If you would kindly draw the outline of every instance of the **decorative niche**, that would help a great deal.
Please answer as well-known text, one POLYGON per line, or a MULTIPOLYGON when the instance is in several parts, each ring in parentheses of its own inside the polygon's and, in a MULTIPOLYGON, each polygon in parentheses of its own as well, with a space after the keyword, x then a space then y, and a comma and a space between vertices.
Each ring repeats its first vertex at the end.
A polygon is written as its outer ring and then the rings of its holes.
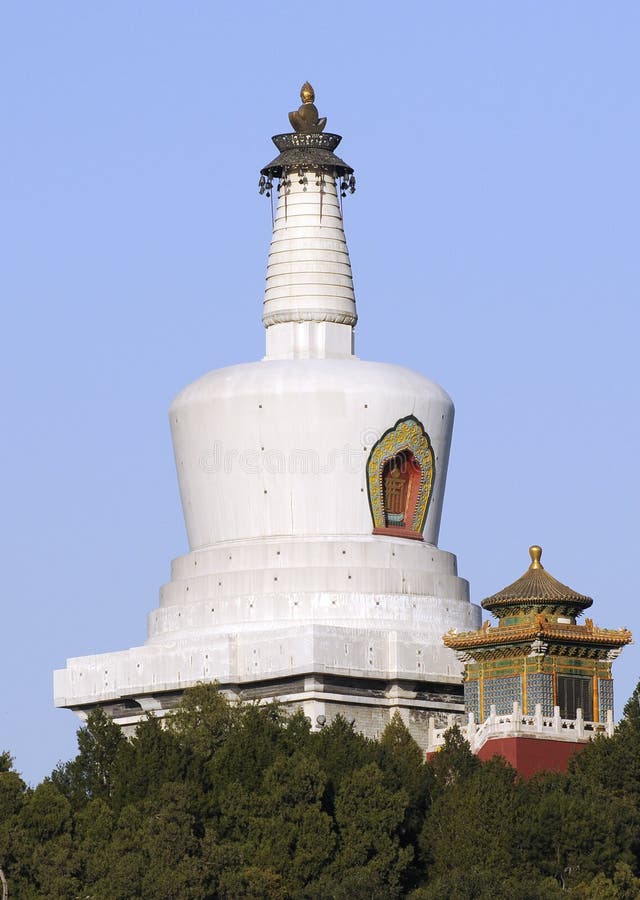
POLYGON ((435 475, 435 465, 434 454, 429 437, 420 421, 413 416, 408 416, 397 421, 395 425, 384 433, 372 448, 367 463, 367 478, 368 494, 375 534, 398 536, 421 540, 431 497, 435 475))

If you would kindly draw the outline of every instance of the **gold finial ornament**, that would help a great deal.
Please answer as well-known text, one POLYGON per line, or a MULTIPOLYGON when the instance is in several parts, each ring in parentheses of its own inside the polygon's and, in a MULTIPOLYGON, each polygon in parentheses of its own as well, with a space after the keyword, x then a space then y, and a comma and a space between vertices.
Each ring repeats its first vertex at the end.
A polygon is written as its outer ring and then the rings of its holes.
POLYGON ((315 95, 314 90, 311 84, 307 80, 303 85, 300 92, 300 96, 304 104, 305 103, 313 103, 315 99, 315 95))
POLYGON ((326 116, 321 119, 318 116, 318 110, 314 104, 315 96, 313 88, 309 82, 305 82, 302 87, 300 92, 300 96, 303 102, 297 111, 289 112, 289 120, 295 131, 299 133, 316 134, 323 132, 327 121, 326 116))
POLYGON ((529 569, 542 569, 545 567, 542 566, 540 561, 542 552, 542 548, 537 545, 532 545, 529 549, 530 557, 532 561, 529 569))

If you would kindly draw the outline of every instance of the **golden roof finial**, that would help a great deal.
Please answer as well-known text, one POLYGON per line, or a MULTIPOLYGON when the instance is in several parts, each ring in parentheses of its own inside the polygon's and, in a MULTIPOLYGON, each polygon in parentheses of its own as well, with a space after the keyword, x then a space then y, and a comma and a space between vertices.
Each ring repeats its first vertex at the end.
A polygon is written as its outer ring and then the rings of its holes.
POLYGON ((537 569, 542 569, 545 567, 542 566, 540 561, 542 552, 542 548, 537 545, 532 545, 529 549, 530 557, 532 561, 530 566, 530 570, 537 569))
POLYGON ((307 80, 303 85, 300 92, 300 96, 304 104, 305 103, 313 103, 315 99, 315 95, 314 90, 311 84, 307 80))
POLYGON ((315 96, 313 88, 308 81, 303 84, 300 92, 300 96, 303 102, 297 111, 289 112, 289 120, 295 131, 299 133, 316 134, 320 133, 324 130, 326 123, 326 117, 320 119, 318 116, 318 111, 314 104, 315 96))

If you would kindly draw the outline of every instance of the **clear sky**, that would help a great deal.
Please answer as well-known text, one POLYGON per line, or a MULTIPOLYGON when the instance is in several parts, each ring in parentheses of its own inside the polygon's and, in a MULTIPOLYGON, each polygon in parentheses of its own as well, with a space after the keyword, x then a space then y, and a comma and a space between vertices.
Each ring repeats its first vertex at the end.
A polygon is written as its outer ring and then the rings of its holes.
MULTIPOLYGON (((2 305, 2 392, 0 742, 31 782, 74 753, 77 718, 52 706, 52 673, 66 658, 141 644, 171 559, 187 551, 167 421, 168 403, 183 386, 210 369, 262 357, 264 339, 260 316, 270 225, 269 202, 257 194, 258 169, 276 155, 269 136, 288 129, 286 113, 297 106, 301 82, 313 81, 320 113, 343 138, 340 154, 356 168, 359 189, 344 204, 358 302, 357 352, 361 357, 407 364, 444 385, 456 403, 457 414, 440 546, 454 552, 476 602, 512 581, 526 569, 530 543, 544 546, 543 562, 554 576, 596 599, 595 623, 640 631, 638 552, 640 429, 638 424, 640 72, 640 3, 546 0, 321 4, 147 0, 104 2, 5 0, 0 6, 0 294, 2 305)), ((640 654, 633 644, 615 665, 618 713, 640 676, 640 654)))

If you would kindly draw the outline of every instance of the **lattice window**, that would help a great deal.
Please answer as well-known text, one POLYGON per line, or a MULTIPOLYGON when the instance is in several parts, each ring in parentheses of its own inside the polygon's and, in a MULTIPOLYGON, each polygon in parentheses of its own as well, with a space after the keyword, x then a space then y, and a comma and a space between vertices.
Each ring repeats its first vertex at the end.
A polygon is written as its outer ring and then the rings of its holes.
POLYGON ((557 695, 561 718, 574 719, 578 708, 582 710, 583 718, 588 721, 593 721, 593 682, 591 678, 583 676, 565 675, 557 675, 557 695))
POLYGON ((480 718, 480 702, 479 681, 472 681, 464 683, 465 713, 473 713, 476 722, 479 722, 480 718))
POLYGON ((405 526, 411 521, 421 474, 420 467, 412 453, 408 450, 397 455, 385 463, 382 477, 386 526, 405 526))
POLYGON ((527 676, 527 714, 532 715, 535 713, 535 705, 540 703, 543 716, 553 716, 553 676, 549 673, 532 673, 527 676))
POLYGON ((614 698, 613 679, 599 679, 599 721, 605 721, 607 712, 609 710, 614 711, 614 698))
POLYGON ((522 703, 522 680, 520 676, 507 676, 503 677, 485 679, 483 683, 484 718, 489 717, 491 705, 495 705, 497 714, 502 715, 513 712, 513 702, 522 703))

